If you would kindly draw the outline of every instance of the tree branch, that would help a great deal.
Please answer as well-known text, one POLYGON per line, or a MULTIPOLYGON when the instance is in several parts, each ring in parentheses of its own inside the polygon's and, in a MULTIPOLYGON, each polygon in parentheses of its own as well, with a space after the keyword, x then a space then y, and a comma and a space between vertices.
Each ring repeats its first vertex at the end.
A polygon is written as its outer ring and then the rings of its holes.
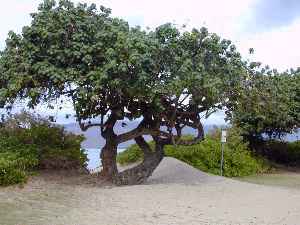
POLYGON ((159 135, 160 131, 154 130, 150 128, 138 127, 128 132, 118 135, 116 138, 117 143, 122 143, 143 135, 159 135))
POLYGON ((97 123, 87 124, 81 122, 81 120, 79 120, 79 125, 82 131, 87 131, 89 128, 98 126, 99 127, 103 128, 104 127, 101 123, 97 123))
POLYGON ((135 140, 136 144, 140 147, 144 154, 145 155, 150 155, 152 152, 152 150, 150 146, 149 145, 142 136, 139 136, 135 138, 135 140))

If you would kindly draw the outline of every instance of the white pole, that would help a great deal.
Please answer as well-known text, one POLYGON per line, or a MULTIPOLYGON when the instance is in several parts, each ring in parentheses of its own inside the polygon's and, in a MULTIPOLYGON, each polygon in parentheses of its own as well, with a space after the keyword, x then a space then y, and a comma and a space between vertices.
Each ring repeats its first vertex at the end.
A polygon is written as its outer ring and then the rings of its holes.
POLYGON ((221 144, 221 161, 220 172, 220 176, 223 176, 223 169, 224 155, 224 145, 222 141, 221 144))
POLYGON ((227 134, 226 130, 223 130, 222 128, 221 133, 221 159, 220 172, 220 176, 223 176, 223 172, 224 156, 224 143, 226 143, 227 134))

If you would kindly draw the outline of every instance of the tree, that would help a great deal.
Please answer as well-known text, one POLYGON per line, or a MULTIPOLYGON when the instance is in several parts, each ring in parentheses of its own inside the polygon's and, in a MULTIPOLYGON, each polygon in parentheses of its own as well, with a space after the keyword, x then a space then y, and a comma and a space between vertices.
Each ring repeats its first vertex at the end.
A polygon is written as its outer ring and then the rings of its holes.
POLYGON ((237 126, 242 128, 245 138, 253 144, 264 139, 264 134, 270 138, 280 138, 286 134, 294 132, 299 128, 300 122, 299 79, 299 71, 295 71, 293 70, 280 73, 275 70, 271 70, 269 67, 261 68, 259 64, 253 63, 249 65, 248 78, 244 85, 243 91, 239 97, 237 106, 233 113, 232 122, 237 126))
POLYGON ((95 126, 99 126, 106 143, 101 152, 102 175, 119 185, 140 183, 150 176, 164 156, 163 147, 168 144, 191 145, 203 140, 204 134, 199 113, 205 113, 207 117, 213 112, 226 106, 228 110, 233 106, 242 78, 244 67, 240 55, 230 41, 222 39, 215 34, 211 34, 204 28, 183 33, 171 24, 165 24, 152 31, 144 31, 138 27, 130 28, 126 22, 110 16, 110 10, 101 6, 99 12, 95 5, 80 4, 76 6, 68 0, 62 0, 58 2, 48 0, 39 6, 38 13, 32 14, 33 20, 30 26, 24 27, 21 35, 10 32, 6 48, 1 57, 1 76, 2 80, 0 92, 2 106, 11 104, 18 99, 27 99, 30 107, 65 96, 72 101, 78 122, 82 130, 95 126), (144 161, 136 167, 119 173, 116 165, 117 145, 132 139, 133 138, 145 154, 144 161), (125 133, 116 134, 114 128, 117 121, 123 121, 124 126, 128 120, 139 120, 138 127, 125 133), (194 140, 186 141, 181 139, 181 131, 187 125, 199 131, 194 140), (142 135, 151 135, 155 143, 155 149, 151 149, 142 135))

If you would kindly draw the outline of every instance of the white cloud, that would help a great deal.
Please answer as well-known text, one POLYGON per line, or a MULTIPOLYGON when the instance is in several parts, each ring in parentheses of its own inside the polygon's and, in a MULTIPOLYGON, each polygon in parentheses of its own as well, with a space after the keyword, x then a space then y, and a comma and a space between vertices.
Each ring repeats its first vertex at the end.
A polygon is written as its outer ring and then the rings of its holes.
POLYGON ((253 59, 262 62, 280 70, 284 70, 286 69, 300 67, 300 47, 299 43, 300 37, 300 18, 288 26, 283 27, 266 32, 257 33, 245 35, 241 36, 237 43, 242 53, 247 54, 249 48, 253 47, 255 49, 255 53, 253 59))
POLYGON ((30 24, 31 19, 30 14, 30 13, 35 12, 38 6, 39 2, 40 1, 26 0, 11 0, 9 1, 1 2, 0 13, 0 50, 4 48, 7 35, 10 30, 12 30, 19 33, 21 32, 23 26, 26 25, 30 24))
POLYGON ((213 0, 209 1, 205 0, 187 0, 183 1, 165 0, 164 1, 158 0, 146 1, 148 0, 130 0, 126 1, 110 0, 88 0, 89 3, 95 2, 112 8, 113 15, 119 16, 130 20, 132 18, 140 18, 144 26, 155 27, 163 23, 169 22, 173 22, 180 25, 185 24, 195 27, 207 26, 212 31, 230 37, 240 26, 238 18, 242 17, 247 10, 249 6, 254 0, 246 0, 242 1, 236 0, 229 0, 225 1, 213 0))

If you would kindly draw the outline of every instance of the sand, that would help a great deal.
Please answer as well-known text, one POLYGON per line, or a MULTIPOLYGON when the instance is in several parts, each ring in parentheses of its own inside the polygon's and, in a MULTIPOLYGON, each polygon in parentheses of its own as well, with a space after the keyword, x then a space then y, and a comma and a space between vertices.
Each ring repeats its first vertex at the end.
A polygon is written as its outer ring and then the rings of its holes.
POLYGON ((30 180, 28 184, 22 189, 16 187, 0 188, 0 224, 6 225, 15 224, 29 225, 38 224, 45 224, 108 225, 169 225, 230 224, 234 225, 241 224, 257 224, 261 225, 268 224, 276 224, 280 225, 287 224, 295 225, 300 224, 300 189, 274 187, 248 183, 206 174, 191 167, 175 159, 165 158, 146 184, 142 185, 126 187, 114 187, 100 181, 95 177, 80 176, 71 174, 67 177, 55 175, 51 176, 40 175, 30 180))

